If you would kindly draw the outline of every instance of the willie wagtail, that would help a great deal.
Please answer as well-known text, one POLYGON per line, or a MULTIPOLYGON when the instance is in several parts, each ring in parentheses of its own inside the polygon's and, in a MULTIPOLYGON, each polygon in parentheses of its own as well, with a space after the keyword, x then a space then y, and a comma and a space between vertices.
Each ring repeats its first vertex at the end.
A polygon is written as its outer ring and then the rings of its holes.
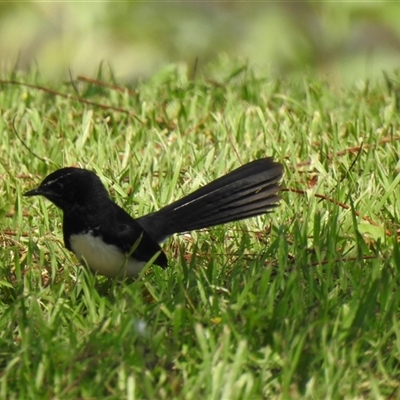
POLYGON ((135 219, 110 199, 108 192, 97 175, 89 170, 71 167, 59 169, 47 176, 37 188, 26 192, 24 196, 42 195, 52 202, 63 211, 63 231, 65 246, 74 253, 80 261, 84 261, 93 272, 109 277, 131 277, 137 275, 144 266, 154 257, 153 263, 165 268, 167 264, 167 258, 160 246, 169 236, 178 233, 205 228, 267 213, 279 203, 278 193, 283 172, 283 166, 269 158, 264 158, 246 164, 175 202, 157 211, 135 219))

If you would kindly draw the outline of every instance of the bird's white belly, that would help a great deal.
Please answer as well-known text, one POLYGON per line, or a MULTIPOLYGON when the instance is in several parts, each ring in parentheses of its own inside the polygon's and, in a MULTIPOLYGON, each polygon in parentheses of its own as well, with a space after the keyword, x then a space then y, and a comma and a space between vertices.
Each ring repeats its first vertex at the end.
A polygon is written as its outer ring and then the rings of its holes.
POLYGON ((137 275, 143 268, 146 264, 146 262, 136 260, 131 257, 127 258, 125 254, 120 251, 116 246, 104 243, 99 236, 95 237, 89 232, 84 234, 72 235, 70 238, 70 244, 73 251, 80 261, 84 260, 92 271, 101 275, 112 278, 117 276, 120 277, 132 277, 137 275))

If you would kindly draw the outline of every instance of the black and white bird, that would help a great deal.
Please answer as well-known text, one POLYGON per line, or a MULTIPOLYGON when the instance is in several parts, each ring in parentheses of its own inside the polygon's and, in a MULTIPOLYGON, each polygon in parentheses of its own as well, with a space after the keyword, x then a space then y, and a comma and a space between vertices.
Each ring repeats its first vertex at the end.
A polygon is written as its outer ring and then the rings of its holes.
POLYGON ((153 259, 153 263, 162 267, 167 267, 167 258, 160 246, 172 234, 201 229, 260 215, 269 212, 278 205, 280 199, 277 193, 280 189, 280 183, 283 173, 283 166, 269 158, 264 158, 246 164, 158 211, 134 219, 123 209, 110 199, 108 192, 97 175, 89 170, 71 167, 59 169, 47 176, 37 188, 26 192, 24 196, 42 195, 53 203, 63 211, 63 235, 66 248, 72 251, 82 263, 86 263, 93 272, 108 277, 135 277, 147 263, 153 259))

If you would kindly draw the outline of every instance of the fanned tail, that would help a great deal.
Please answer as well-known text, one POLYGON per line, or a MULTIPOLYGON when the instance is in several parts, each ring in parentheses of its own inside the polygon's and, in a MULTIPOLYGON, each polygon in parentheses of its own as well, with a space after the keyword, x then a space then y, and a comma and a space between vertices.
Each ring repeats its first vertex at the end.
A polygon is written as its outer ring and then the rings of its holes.
POLYGON ((175 202, 155 212, 142 217, 136 220, 155 241, 161 242, 173 234, 188 231, 201 229, 260 215, 269 212, 278 205, 280 198, 277 193, 280 189, 280 183, 283 173, 283 168, 282 164, 275 162, 270 158, 264 158, 246 164, 175 202))

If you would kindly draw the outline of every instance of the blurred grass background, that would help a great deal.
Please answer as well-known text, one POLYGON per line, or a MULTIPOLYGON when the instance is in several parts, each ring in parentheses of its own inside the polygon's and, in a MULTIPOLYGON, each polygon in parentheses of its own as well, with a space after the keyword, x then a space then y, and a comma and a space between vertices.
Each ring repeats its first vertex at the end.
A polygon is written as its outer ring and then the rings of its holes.
POLYGON ((109 63, 117 78, 127 83, 150 76, 168 63, 185 62, 191 70, 196 63, 199 68, 214 61, 223 54, 245 60, 253 67, 268 68, 274 75, 300 74, 308 70, 340 84, 347 84, 359 78, 373 78, 380 75, 382 70, 391 70, 400 66, 400 3, 383 1, 369 2, 305 2, 197 1, 175 2, 164 1, 150 2, 9 2, 0 4, 0 72, 18 69, 26 70, 36 65, 42 75, 50 79, 66 78, 69 73, 93 75, 101 62, 109 63))

